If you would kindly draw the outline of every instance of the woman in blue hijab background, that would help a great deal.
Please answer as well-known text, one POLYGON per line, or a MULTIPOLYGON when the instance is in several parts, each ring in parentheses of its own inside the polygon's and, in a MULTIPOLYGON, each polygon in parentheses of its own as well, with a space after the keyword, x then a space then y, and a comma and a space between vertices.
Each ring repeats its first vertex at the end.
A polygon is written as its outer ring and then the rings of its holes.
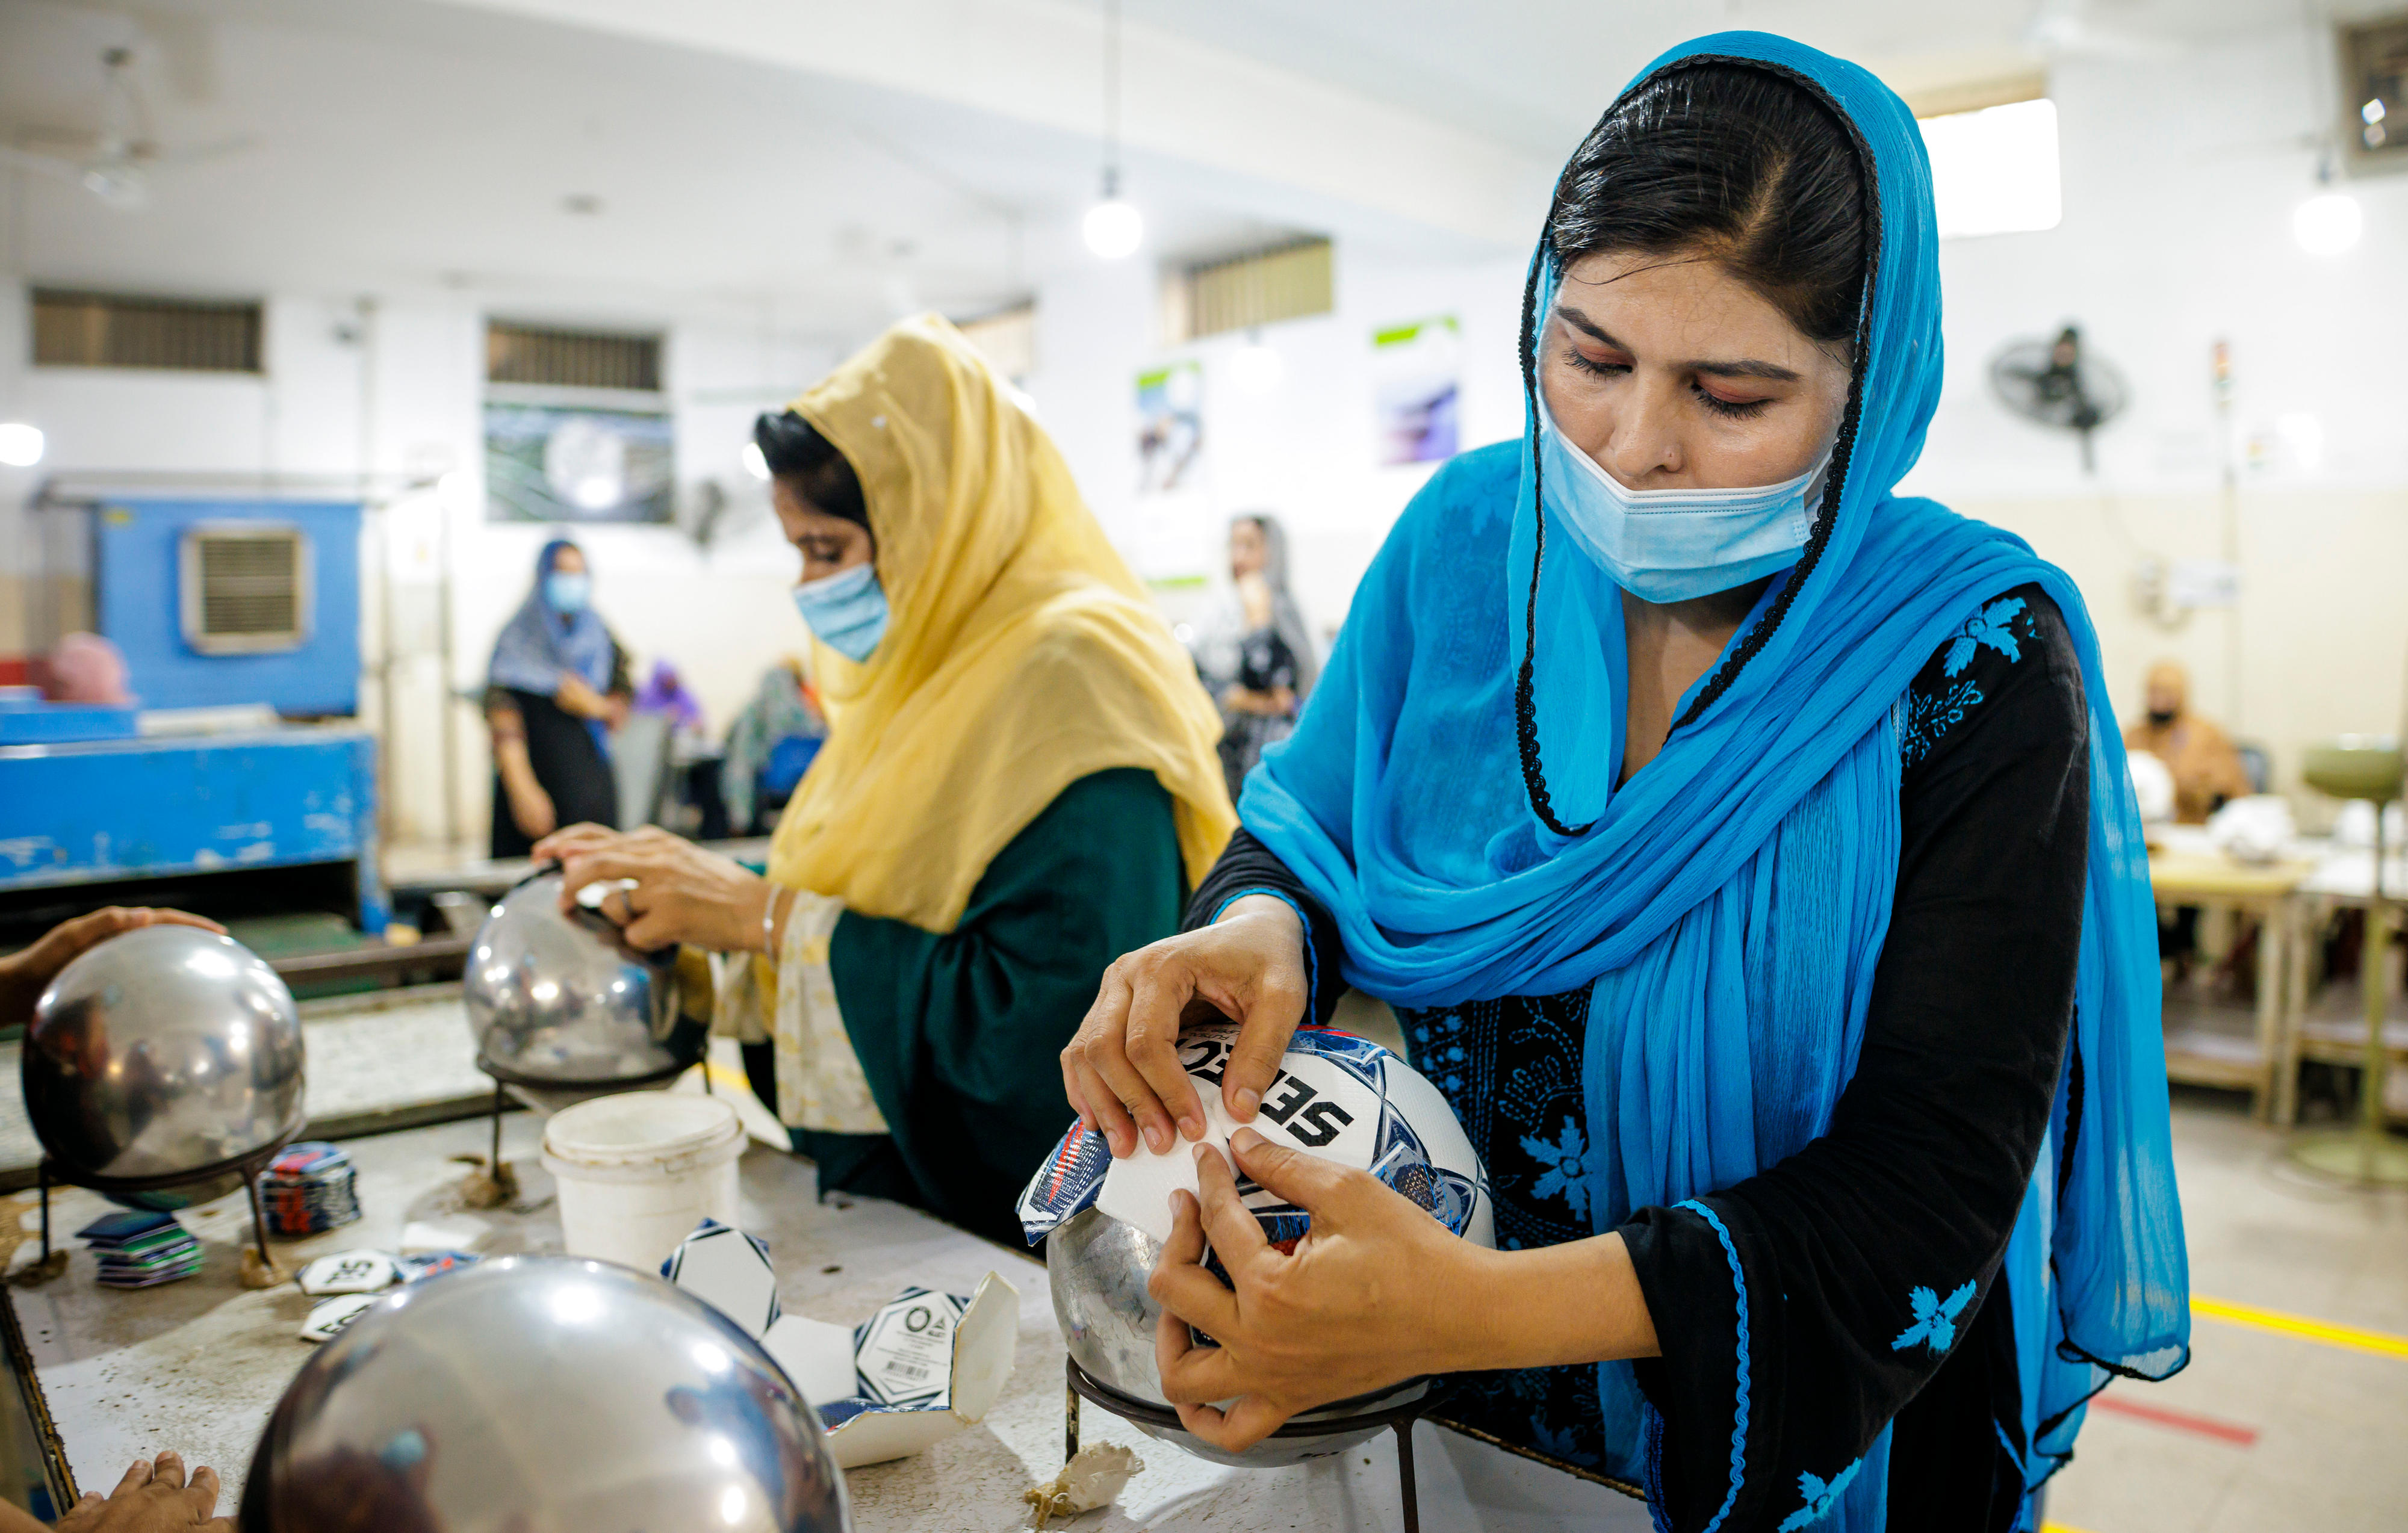
POLYGON ((534 842, 562 825, 584 822, 616 827, 617 790, 609 752, 609 728, 624 713, 632 689, 625 656, 593 606, 591 569, 579 545, 560 537, 545 544, 538 556, 533 588, 499 635, 491 662, 485 705, 495 763, 490 854, 496 858, 528 856, 534 842))
POLYGON ((1182 1017, 1226 1011, 1243 1026, 1222 1092, 1232 1116, 1251 1119, 1295 1025, 1326 1018, 1347 983, 1395 1005, 1417 1066, 1448 1096, 1487 1167, 1500 1249, 1470 1248, 1371 1178, 1234 1134, 1238 1168, 1314 1217, 1292 1254, 1268 1247, 1209 1151, 1155 1275, 1166 1392, 1193 1431, 1237 1447, 1300 1411, 1424 1373, 1449 1374, 1441 1420, 1646 1497, 1659 1528, 2030 1527, 2038 1488, 2070 1455, 2086 1400, 2114 1375, 2163 1379, 2187 1361, 2187 1280, 2171 1154, 2146 856, 2089 620, 2072 582, 2012 536, 1892 490, 1916 459, 1942 385, 1940 299, 1929 170, 1911 111, 1867 71, 1783 38, 1738 32, 1698 39, 1655 61, 1611 107, 1562 174, 1524 295, 1525 437, 1455 458, 1414 498, 1370 569, 1298 730, 1248 779, 1239 835, 1189 909, 1189 930, 1117 962, 1062 1065, 1071 1104, 1124 1153, 1185 1151, 1205 1119, 1172 1047, 1182 1017))

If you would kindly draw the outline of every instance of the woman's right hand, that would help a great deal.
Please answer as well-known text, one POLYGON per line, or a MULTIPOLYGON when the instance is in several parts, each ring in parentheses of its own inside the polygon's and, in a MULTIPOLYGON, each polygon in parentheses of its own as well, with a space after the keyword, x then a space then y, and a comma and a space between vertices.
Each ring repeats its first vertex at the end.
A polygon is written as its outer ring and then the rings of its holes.
POLYGON ((1302 924, 1291 905, 1270 895, 1248 895, 1234 901, 1213 924, 1160 940, 1120 958, 1104 974, 1096 1000, 1060 1059, 1068 1099, 1084 1124, 1103 1133, 1116 1157, 1134 1153, 1140 1134, 1156 1153, 1171 1148, 1175 1132, 1195 1142, 1207 1132, 1204 1107, 1178 1057, 1176 1042, 1183 1022, 1227 1016, 1241 1029, 1221 1087, 1227 1111, 1240 1122, 1251 1121, 1303 1015, 1309 997, 1302 924))
POLYGON ((511 818, 521 833, 531 840, 539 840, 558 828, 556 807, 549 795, 539 786, 531 781, 508 793, 508 800, 511 818))

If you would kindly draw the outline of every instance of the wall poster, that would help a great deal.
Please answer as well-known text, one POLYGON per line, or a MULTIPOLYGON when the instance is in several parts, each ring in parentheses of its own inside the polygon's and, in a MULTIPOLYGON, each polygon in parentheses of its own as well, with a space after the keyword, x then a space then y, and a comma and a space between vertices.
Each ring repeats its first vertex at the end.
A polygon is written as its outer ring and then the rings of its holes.
POLYGON ((1384 466, 1437 462, 1452 457, 1459 451, 1460 334, 1456 318, 1446 314, 1374 332, 1372 371, 1375 464, 1384 466))
POLYGON ((1161 494, 1189 488, 1198 475, 1203 441, 1201 365, 1196 360, 1182 360, 1142 372, 1138 376, 1140 494, 1161 494))
POLYGON ((487 521, 602 523, 670 523, 674 508, 674 428, 671 415, 659 411, 488 399, 484 410, 487 521))

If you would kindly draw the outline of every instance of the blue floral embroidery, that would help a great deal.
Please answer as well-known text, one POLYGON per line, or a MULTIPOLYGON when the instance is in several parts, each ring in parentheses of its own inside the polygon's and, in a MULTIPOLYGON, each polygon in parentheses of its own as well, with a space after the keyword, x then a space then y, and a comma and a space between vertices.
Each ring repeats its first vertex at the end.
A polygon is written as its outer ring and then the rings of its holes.
POLYGON ((1841 1497, 1861 1468, 1860 1458, 1842 1469, 1827 1483, 1810 1472, 1799 1474, 1799 1491, 1805 1504, 1778 1525, 1775 1533, 1792 1533, 1809 1526, 1828 1515, 1837 1505, 1841 1497))
POLYGON ((1916 1321, 1891 1343, 1893 1351, 1901 1351, 1921 1342, 1935 1354, 1946 1354, 1956 1336, 1956 1322, 1975 1294, 1975 1283, 1969 1280, 1942 1301, 1931 1287, 1915 1286, 1909 1295, 1909 1305, 1916 1321))
POLYGON ((1972 707, 1985 700, 1985 695, 1973 681, 1960 681, 1936 695, 1910 691, 1900 741, 1901 766, 1912 768, 1931 750, 1947 729, 1960 721, 1972 707))
POLYGON ((1991 603, 1965 623, 1951 642, 1943 665, 1943 673, 1949 678, 1959 676, 1983 644, 1997 650, 2012 663, 2020 659, 2018 641, 2011 627, 2012 619, 2024 611, 2027 604, 2021 597, 2011 597, 1991 603))
POLYGON ((1590 1461, 1593 1456, 1570 1431, 1558 1429, 1534 1416, 1531 1423, 1532 1447, 1559 1460, 1577 1463, 1590 1461))
POLYGON ((1530 1135, 1521 1136, 1522 1150, 1548 1168, 1530 1186, 1533 1198, 1563 1197, 1578 1217, 1586 1218, 1589 1205, 1584 1137, 1578 1122, 1566 1117, 1554 1143, 1530 1135))

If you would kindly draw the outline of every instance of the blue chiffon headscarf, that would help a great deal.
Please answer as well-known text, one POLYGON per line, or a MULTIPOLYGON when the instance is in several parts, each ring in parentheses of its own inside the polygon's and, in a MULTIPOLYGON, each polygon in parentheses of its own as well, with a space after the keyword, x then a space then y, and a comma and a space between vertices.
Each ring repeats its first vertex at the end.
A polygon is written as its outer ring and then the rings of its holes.
MULTIPOLYGON (((2086 1401, 2115 1372, 2160 1379, 2187 1361, 2187 1274, 2169 1135, 2156 924, 2141 828, 2095 634, 2073 582, 2014 536, 1892 490, 1916 460, 1942 389, 1941 298, 1929 166, 1912 112, 1867 70, 1777 36, 1726 32, 1674 48, 1641 71, 1630 89, 1686 62, 1742 63, 1784 74, 1822 98, 1852 130, 1877 214, 1852 387, 1815 531, 1799 563, 1776 580, 1717 662, 1680 702, 1663 751, 1618 788, 1625 693, 1619 590, 1541 515, 1532 435, 1455 459, 1413 499, 1365 579, 1322 682, 1290 741, 1269 748, 1240 798, 1241 821, 1327 905, 1342 932, 1347 981, 1408 1008, 1593 987, 1584 1079, 1597 1228, 1736 1184, 1822 1135, 1855 1067, 1895 893, 1899 840, 1898 708, 1915 672, 1993 596, 2035 582, 2057 604, 2078 652, 2090 712, 2090 843, 2069 1068, 2004 1265, 2018 1337, 2025 1480, 2035 1487, 2068 1455, 2086 1401)), ((1644 1407, 1627 1363, 1599 1365, 1611 1441, 1626 1473, 1636 1469, 1644 1407)), ((1869 1532, 1884 1526, 1885 1428, 1823 1526, 1869 1532)), ((1555 276, 1542 240, 1526 300, 1526 358, 1555 276)))

